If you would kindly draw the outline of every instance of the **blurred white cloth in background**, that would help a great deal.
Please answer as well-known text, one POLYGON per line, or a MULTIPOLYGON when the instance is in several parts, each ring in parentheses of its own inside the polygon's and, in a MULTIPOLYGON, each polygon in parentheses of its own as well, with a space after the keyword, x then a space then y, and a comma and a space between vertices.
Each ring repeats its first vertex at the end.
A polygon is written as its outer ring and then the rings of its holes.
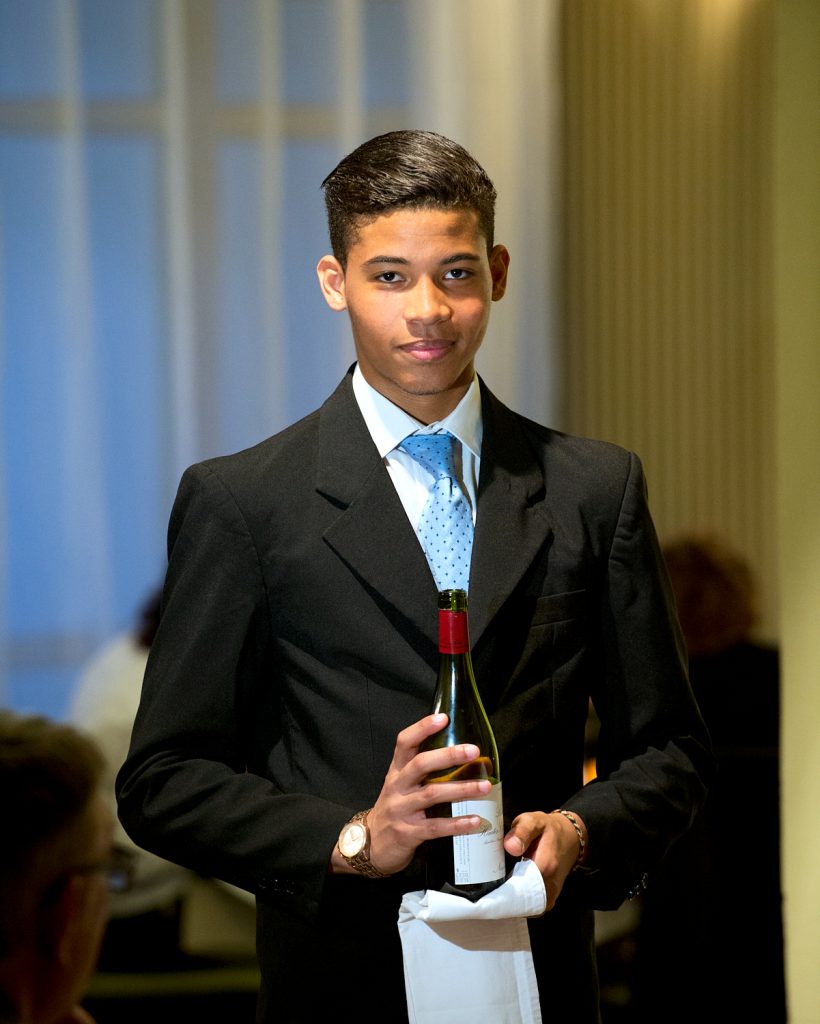
POLYGON ((148 652, 130 632, 113 637, 89 662, 80 679, 69 710, 69 720, 91 734, 101 747, 106 759, 106 770, 103 779, 104 795, 116 820, 114 843, 131 855, 134 869, 132 884, 127 891, 111 894, 110 909, 112 917, 129 917, 163 907, 182 899, 191 887, 192 873, 137 847, 129 838, 117 819, 114 786, 116 775, 127 754, 134 720, 139 702, 148 652))

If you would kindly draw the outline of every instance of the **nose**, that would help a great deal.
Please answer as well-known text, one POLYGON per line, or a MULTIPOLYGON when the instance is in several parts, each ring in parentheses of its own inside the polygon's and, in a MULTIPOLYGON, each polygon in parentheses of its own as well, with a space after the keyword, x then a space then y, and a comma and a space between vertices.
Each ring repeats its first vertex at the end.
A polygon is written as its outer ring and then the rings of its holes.
POLYGON ((431 278, 421 277, 412 289, 405 293, 407 297, 404 316, 408 324, 430 325, 450 318, 451 310, 444 292, 431 278))

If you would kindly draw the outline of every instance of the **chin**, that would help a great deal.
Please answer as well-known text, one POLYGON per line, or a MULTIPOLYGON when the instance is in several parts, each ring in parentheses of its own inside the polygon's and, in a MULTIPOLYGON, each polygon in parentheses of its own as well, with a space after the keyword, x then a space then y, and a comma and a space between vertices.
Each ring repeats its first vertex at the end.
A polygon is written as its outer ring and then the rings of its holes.
POLYGON ((418 397, 431 397, 443 394, 469 385, 469 379, 466 383, 458 379, 453 379, 449 377, 438 379, 431 375, 421 379, 415 377, 409 380, 396 382, 403 392, 418 397))

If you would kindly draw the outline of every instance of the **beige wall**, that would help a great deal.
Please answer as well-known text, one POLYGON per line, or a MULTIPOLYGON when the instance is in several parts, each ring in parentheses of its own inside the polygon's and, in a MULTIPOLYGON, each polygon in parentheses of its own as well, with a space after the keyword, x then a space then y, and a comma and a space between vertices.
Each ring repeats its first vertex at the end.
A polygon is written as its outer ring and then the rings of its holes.
POLYGON ((773 8, 769 0, 569 0, 564 6, 566 115, 564 172, 567 200, 565 400, 563 426, 568 430, 616 441, 638 452, 645 463, 654 515, 662 538, 693 529, 722 533, 749 559, 762 587, 762 635, 776 637, 777 577, 774 513, 774 400, 771 253, 771 85, 773 8))
MULTIPOLYGON (((646 465, 653 509, 662 537, 691 528, 721 531, 747 556, 764 588, 762 635, 780 643, 783 659, 783 851, 789 1024, 820 1024, 820 2, 808 0, 566 0, 563 9, 566 103, 565 148, 566 242, 564 391, 564 428, 617 441, 640 452, 646 465)), ((754 856, 754 821, 727 856, 754 856)))
POLYGON ((783 850, 787 978, 791 1024, 820 1023, 820 5, 814 0, 777 0, 775 83, 775 280, 780 566, 782 580, 781 627, 783 662, 783 850))

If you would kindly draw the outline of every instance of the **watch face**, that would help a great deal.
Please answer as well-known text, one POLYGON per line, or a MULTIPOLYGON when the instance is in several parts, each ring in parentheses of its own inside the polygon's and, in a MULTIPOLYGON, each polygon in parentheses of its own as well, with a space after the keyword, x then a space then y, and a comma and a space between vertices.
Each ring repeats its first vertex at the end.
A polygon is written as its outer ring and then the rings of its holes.
POLYGON ((345 827, 340 836, 339 841, 339 848, 342 855, 349 858, 355 856, 362 851, 365 845, 367 833, 364 825, 360 822, 354 822, 345 827))

